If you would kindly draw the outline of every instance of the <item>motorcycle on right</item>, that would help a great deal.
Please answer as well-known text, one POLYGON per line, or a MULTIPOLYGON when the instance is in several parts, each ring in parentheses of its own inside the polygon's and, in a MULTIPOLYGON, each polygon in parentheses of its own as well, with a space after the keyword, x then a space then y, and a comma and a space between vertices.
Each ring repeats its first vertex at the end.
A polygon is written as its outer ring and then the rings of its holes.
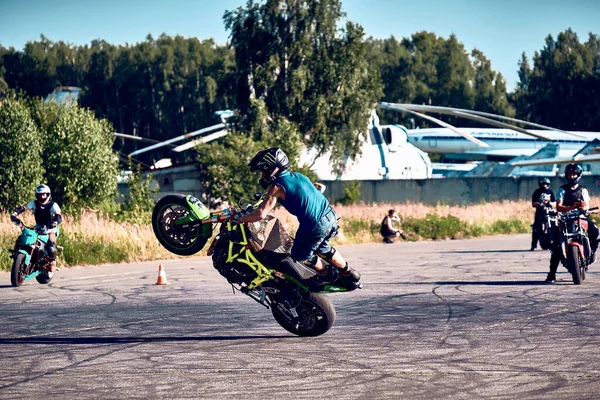
POLYGON ((564 267, 571 273, 574 284, 579 285, 584 280, 589 265, 593 263, 593 259, 590 242, 588 235, 588 224, 587 217, 591 214, 596 213, 599 207, 595 207, 587 210, 575 209, 560 214, 558 218, 558 235, 559 245, 557 246, 561 252, 561 260, 564 267))

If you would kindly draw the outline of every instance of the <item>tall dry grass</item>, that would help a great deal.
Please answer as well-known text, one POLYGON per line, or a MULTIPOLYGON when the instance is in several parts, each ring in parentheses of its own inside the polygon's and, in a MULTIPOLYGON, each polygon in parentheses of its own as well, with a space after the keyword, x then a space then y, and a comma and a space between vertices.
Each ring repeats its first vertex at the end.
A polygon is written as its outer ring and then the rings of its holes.
MULTIPOLYGON (((162 247, 155 238, 150 221, 143 225, 123 222, 118 223, 93 211, 86 211, 76 216, 65 215, 58 243, 66 248, 61 258, 62 265, 100 264, 110 262, 122 262, 145 261, 177 257, 162 247)), ((534 211, 528 201, 503 201, 499 202, 465 206, 428 206, 420 204, 405 204, 393 203, 369 205, 338 205, 334 206, 338 215, 343 217, 340 222, 340 235, 335 239, 335 244, 363 243, 382 240, 377 233, 377 228, 389 209, 395 209, 402 219, 415 218, 425 218, 429 213, 443 217, 450 215, 457 218, 462 222, 475 225, 487 226, 499 221, 520 220, 528 224, 532 222, 534 211)), ((10 216, 4 212, 0 217, 0 269, 9 269, 12 261, 9 257, 9 252, 20 232, 10 221, 10 216)), ((297 229, 298 225, 297 219, 280 207, 273 212, 293 235, 297 229)), ((33 216, 29 212, 24 216, 24 222, 29 225, 34 225, 33 216)), ((415 235, 414 240, 420 239, 415 235)))
MULTIPOLYGON (((146 225, 142 225, 123 222, 118 223, 99 214, 91 211, 85 211, 76 216, 64 215, 63 222, 60 226, 60 234, 57 240, 58 245, 65 247, 63 253, 59 255, 59 264, 63 266, 123 262, 146 261, 178 257, 162 247, 155 238, 150 222, 146 225)), ((0 214, 0 269, 9 270, 13 262, 10 258, 9 249, 13 248, 16 239, 20 234, 20 230, 12 224, 8 214, 0 214)), ((29 212, 21 218, 27 226, 33 226, 35 222, 33 216, 29 212)))
MULTIPOLYGON (((533 219, 534 210, 529 201, 504 201, 464 206, 452 206, 442 205, 432 206, 414 203, 403 204, 399 203, 362 204, 354 205, 334 205, 337 215, 343 217, 340 224, 343 224, 345 218, 355 218, 379 224, 387 214, 390 209, 394 209, 403 220, 409 217, 418 218, 423 218, 428 214, 436 214, 440 216, 452 215, 467 223, 474 224, 490 224, 496 221, 516 218, 526 220, 533 219)), ((281 219, 291 231, 297 229, 298 224, 296 219, 280 207, 272 213, 281 219)))

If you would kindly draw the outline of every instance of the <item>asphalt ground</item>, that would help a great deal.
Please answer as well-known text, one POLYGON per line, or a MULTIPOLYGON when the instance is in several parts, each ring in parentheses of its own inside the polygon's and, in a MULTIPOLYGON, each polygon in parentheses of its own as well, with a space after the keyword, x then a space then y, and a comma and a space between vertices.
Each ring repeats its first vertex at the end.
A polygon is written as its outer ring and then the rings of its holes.
POLYGON ((317 338, 299 338, 288 333, 275 322, 269 310, 231 288, 213 268, 208 258, 62 269, 48 286, 29 280, 20 288, 11 288, 9 273, 0 272, 0 399, 160 398, 245 399, 504 399, 555 398, 591 399, 600 397, 600 320, 597 315, 600 304, 600 275, 593 265, 582 285, 573 285, 570 274, 561 266, 556 284, 544 284, 550 255, 548 251, 528 251, 529 235, 514 235, 465 240, 345 246, 338 248, 352 265, 363 274, 364 289, 330 295, 337 309, 337 320, 330 331, 317 338), (164 267, 170 286, 155 286, 160 262, 164 267))

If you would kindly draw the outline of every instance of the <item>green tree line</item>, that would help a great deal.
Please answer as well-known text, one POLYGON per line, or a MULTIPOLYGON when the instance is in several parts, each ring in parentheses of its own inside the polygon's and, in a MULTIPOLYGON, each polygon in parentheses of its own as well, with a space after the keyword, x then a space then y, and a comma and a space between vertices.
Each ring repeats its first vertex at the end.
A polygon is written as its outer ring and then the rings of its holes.
MULTIPOLYGON (((280 145, 293 156, 303 143, 323 153, 331 152, 334 167, 339 167, 345 158, 356 156, 366 132, 368 112, 380 101, 460 107, 518 117, 564 129, 600 130, 600 43, 597 35, 590 33, 588 40, 582 43, 571 29, 546 38, 544 47, 529 60, 524 53, 519 68, 519 82, 514 92, 508 93, 504 77, 493 69, 490 61, 480 49, 467 50, 455 35, 445 38, 424 30, 399 40, 392 36, 385 39, 366 38, 361 26, 348 20, 339 0, 274 0, 260 1, 248 0, 245 5, 224 14, 223 22, 230 33, 230 42, 221 46, 212 40, 163 35, 134 44, 114 45, 99 39, 81 47, 60 41, 54 42, 43 36, 19 49, 0 47, 0 96, 11 91, 30 97, 44 97, 58 86, 77 86, 83 88, 79 104, 93 111, 98 119, 108 121, 115 131, 161 141, 216 123, 215 111, 225 109, 238 110, 232 135, 216 144, 204 145, 199 153, 201 167, 214 196, 220 197, 247 190, 248 177, 242 174, 244 162, 261 146, 280 145)), ((114 149, 127 153, 147 145, 118 138, 114 149)), ((409 116, 387 112, 382 120, 410 125, 409 116)), ((168 148, 140 157, 147 162, 171 155, 168 148)), ((474 124, 444 116, 449 122, 462 125, 474 124)), ((417 126, 428 126, 426 121, 415 120, 417 126)))
MULTIPOLYGON (((215 122, 213 112, 222 109, 244 108, 250 97, 248 88, 236 78, 252 69, 255 95, 267 94, 268 107, 285 114, 307 115, 319 120, 319 101, 326 102, 334 91, 327 79, 335 73, 330 66, 343 64, 345 58, 360 57, 373 68, 374 79, 380 79, 384 89, 377 100, 469 108, 506 115, 513 115, 565 129, 600 130, 598 110, 600 43, 597 35, 590 34, 587 42, 582 42, 571 29, 559 33, 556 39, 548 35, 544 47, 533 55, 532 63, 524 53, 520 63, 518 87, 508 94, 504 77, 494 70, 483 52, 477 49, 467 50, 457 37, 442 38, 431 32, 418 32, 406 38, 365 39, 360 25, 349 23, 346 40, 365 44, 366 53, 351 53, 360 46, 344 48, 320 39, 335 37, 336 24, 343 14, 338 6, 335 16, 322 10, 328 7, 327 2, 314 2, 314 10, 306 9, 304 14, 290 10, 295 6, 300 7, 300 2, 290 2, 286 17, 266 19, 260 29, 249 31, 242 25, 260 14, 261 5, 254 3, 226 13, 224 22, 231 33, 231 43, 219 46, 212 40, 162 35, 156 40, 149 35, 145 41, 131 45, 113 45, 102 40, 94 40, 90 45, 78 46, 61 41, 53 42, 42 35, 39 41, 28 42, 22 50, 0 47, 0 93, 11 88, 31 96, 45 96, 59 85, 78 86, 84 88, 81 104, 94 110, 99 117, 108 119, 117 131, 158 140, 164 140, 215 122), (323 94, 324 99, 316 99, 314 104, 305 104, 303 94, 315 90, 323 94), (306 23, 311 17, 319 26, 319 35, 313 35, 306 23), (273 69, 273 60, 286 61, 284 70, 273 69), (322 77, 320 81, 311 81, 311 75, 322 77)), ((315 143, 324 143, 318 123, 302 121, 300 127, 303 132, 314 128, 315 143)), ((365 101, 355 92, 357 101, 365 101)))

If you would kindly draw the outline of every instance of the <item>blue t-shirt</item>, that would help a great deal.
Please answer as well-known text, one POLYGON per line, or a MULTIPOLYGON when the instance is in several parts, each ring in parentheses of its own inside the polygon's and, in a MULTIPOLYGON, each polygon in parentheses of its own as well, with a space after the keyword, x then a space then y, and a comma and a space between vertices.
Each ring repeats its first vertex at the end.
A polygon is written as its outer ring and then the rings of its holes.
POLYGON ((316 227, 319 223, 322 217, 329 211, 330 207, 329 202, 320 191, 316 189, 312 182, 302 173, 285 171, 273 182, 284 190, 285 194, 285 200, 278 200, 281 205, 289 212, 298 218, 300 225, 306 228, 311 227, 316 227))

